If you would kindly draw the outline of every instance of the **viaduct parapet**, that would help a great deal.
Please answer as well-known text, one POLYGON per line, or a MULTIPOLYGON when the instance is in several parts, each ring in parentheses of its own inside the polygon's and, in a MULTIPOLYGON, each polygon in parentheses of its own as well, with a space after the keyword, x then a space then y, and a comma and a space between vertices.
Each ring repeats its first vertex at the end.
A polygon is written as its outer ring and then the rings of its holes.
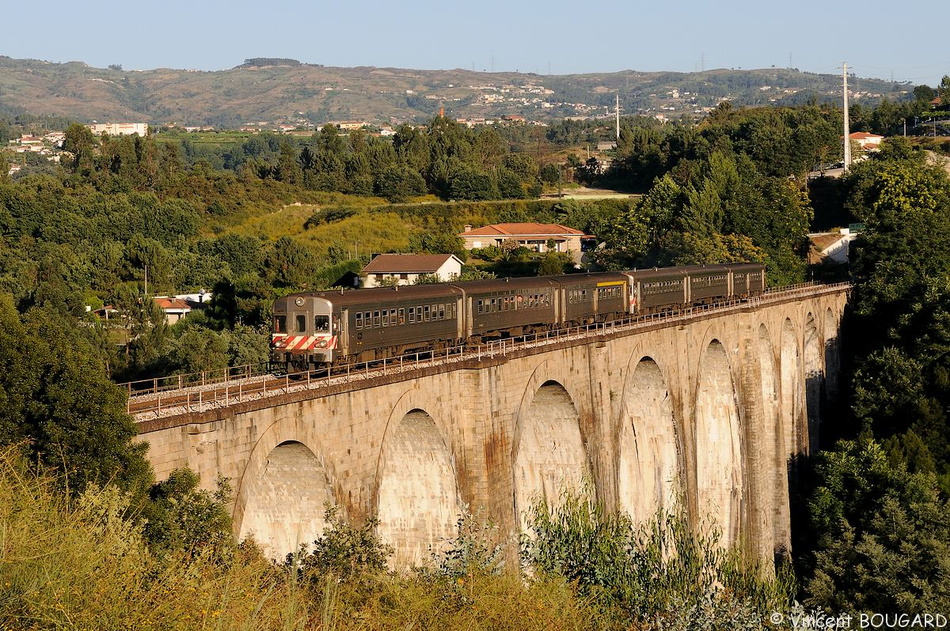
POLYGON ((149 443, 149 457, 160 479, 182 465, 194 469, 208 487, 222 474, 235 489, 234 522, 238 537, 252 536, 277 558, 322 535, 326 502, 336 506, 353 523, 376 517, 380 535, 396 548, 396 566, 422 562, 446 538, 454 536, 456 520, 464 507, 513 534, 522 526, 524 511, 537 496, 555 501, 564 487, 590 480, 599 500, 640 520, 684 497, 692 522, 715 520, 725 544, 738 543, 763 560, 790 546, 788 465, 791 457, 816 448, 824 399, 834 396, 838 370, 838 333, 848 287, 816 288, 726 309, 573 340, 399 374, 368 383, 286 393, 208 410, 139 421, 141 437, 149 443))

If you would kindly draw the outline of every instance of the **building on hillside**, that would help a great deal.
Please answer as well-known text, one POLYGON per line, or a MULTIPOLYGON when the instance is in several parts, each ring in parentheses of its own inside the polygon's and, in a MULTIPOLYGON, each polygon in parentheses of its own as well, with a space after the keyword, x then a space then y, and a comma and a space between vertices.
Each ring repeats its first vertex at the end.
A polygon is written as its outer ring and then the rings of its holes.
POLYGON ((524 223, 502 223, 476 228, 466 224, 464 232, 459 235, 463 240, 465 248, 469 250, 491 246, 500 247, 507 243, 527 248, 539 252, 553 251, 571 253, 576 263, 580 263, 582 254, 594 244, 595 237, 578 230, 558 224, 524 223))
POLYGON ((831 263, 838 264, 845 264, 849 262, 850 243, 858 236, 849 228, 842 228, 837 232, 808 234, 810 245, 807 259, 809 264, 831 263))
POLYGON ((443 282, 451 280, 461 273, 462 261, 453 254, 435 254, 431 255, 411 254, 379 254, 359 273, 363 280, 362 284, 364 288, 368 288, 391 284, 406 285, 415 284, 420 276, 431 275, 436 277, 443 282))
POLYGON ((106 133, 111 136, 128 135, 137 134, 142 137, 146 136, 148 131, 148 127, 147 123, 106 123, 104 124, 94 123, 88 126, 96 136, 106 133))
POLYGON ((849 135, 849 137, 852 141, 856 142, 860 150, 865 151, 875 151, 879 150, 880 144, 883 140, 884 136, 863 132, 854 132, 849 135))
POLYGON ((42 137, 30 135, 22 135, 19 139, 10 141, 11 143, 15 143, 16 147, 15 151, 19 153, 30 152, 41 152, 44 148, 44 142, 42 137))
POLYGON ((157 306, 163 310, 168 324, 174 324, 186 316, 192 311, 196 309, 204 309, 209 306, 213 294, 202 291, 196 294, 185 294, 165 296, 156 296, 154 300, 157 306))

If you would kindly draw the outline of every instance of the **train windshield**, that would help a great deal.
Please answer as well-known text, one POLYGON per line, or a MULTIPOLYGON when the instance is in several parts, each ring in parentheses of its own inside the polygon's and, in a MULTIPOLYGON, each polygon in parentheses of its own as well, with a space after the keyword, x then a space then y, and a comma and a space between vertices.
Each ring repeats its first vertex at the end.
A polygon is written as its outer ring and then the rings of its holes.
POLYGON ((286 322, 286 315, 279 315, 274 317, 274 333, 287 333, 286 322))
POLYGON ((322 333, 329 332, 330 328, 330 320, 329 316, 325 315, 316 315, 314 320, 315 328, 315 332, 322 333))

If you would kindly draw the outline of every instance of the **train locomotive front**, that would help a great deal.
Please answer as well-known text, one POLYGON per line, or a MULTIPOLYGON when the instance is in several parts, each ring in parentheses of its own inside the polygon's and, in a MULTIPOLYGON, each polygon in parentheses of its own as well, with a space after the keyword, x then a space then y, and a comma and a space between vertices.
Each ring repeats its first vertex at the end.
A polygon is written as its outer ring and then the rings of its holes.
POLYGON ((333 304, 327 298, 317 294, 294 294, 277 299, 274 304, 273 313, 273 327, 270 344, 272 365, 280 367, 287 371, 304 371, 332 364, 338 353, 339 318, 333 312, 333 304))

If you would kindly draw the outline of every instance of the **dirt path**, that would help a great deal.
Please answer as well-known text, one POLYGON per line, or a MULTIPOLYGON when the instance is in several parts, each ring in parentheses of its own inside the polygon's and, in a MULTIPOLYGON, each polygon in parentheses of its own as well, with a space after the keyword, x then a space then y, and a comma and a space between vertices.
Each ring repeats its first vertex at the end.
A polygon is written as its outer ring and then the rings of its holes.
MULTIPOLYGON (((639 194, 634 194, 606 189, 597 189, 582 187, 565 189, 560 197, 562 199, 592 200, 601 199, 621 198, 626 199, 636 199, 642 196, 639 194)), ((546 194, 541 196, 544 199, 558 199, 558 194, 546 194)))

